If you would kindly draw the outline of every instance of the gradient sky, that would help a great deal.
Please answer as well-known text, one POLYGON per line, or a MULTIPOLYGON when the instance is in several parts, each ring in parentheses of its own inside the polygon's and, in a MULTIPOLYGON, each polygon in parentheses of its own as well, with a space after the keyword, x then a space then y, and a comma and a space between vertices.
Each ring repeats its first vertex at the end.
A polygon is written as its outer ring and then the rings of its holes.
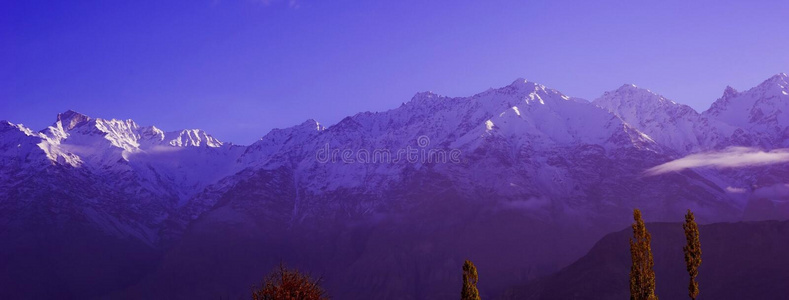
POLYGON ((273 128, 289 127, 312 117, 327 126, 357 112, 387 110, 409 100, 416 92, 428 90, 450 96, 465 96, 510 83, 520 76, 574 96, 592 99, 625 83, 634 83, 702 111, 718 98, 727 84, 744 90, 779 72, 789 72, 789 1, 594 1, 446 1, 204 0, 176 1, 31 1, 1 1, 0 11, 0 118, 40 129, 54 122, 57 113, 72 109, 95 117, 133 119, 142 125, 156 125, 162 129, 203 128, 221 140, 250 145, 273 128))

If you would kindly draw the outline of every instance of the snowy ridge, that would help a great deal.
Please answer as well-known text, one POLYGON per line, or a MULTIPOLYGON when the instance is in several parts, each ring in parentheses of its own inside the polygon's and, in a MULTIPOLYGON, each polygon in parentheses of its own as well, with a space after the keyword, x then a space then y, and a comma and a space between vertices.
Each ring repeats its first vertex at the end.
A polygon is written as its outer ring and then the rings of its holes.
MULTIPOLYGON (((158 243, 157 231, 170 213, 208 185, 236 171, 238 167, 233 163, 244 148, 223 143, 201 130, 184 130, 165 132, 153 126, 143 127, 130 120, 93 118, 70 110, 58 115, 54 124, 39 132, 7 122, 0 123, 0 162, 4 166, 0 179, 0 201, 14 196, 17 190, 32 184, 69 192, 77 197, 73 202, 61 202, 59 210, 73 210, 81 212, 70 217, 87 219, 108 233, 121 237, 133 236, 147 244, 154 245, 158 243), (90 182, 86 188, 70 185, 69 181, 90 182), (60 178, 34 175, 40 172, 44 172, 60 178), (107 190, 95 195, 98 190, 107 190)), ((23 202, 7 204, 21 206, 23 202)))
POLYGON ((701 114, 648 90, 627 84, 591 102, 568 96, 546 86, 523 79, 467 97, 448 97, 429 92, 418 93, 401 106, 387 111, 358 113, 326 128, 313 119, 289 128, 272 130, 249 147, 223 143, 200 129, 166 132, 154 126, 141 126, 131 120, 93 118, 71 111, 59 114, 54 124, 39 132, 8 122, 0 122, 0 237, 13 242, 0 244, 0 253, 10 253, 11 257, 37 259, 26 247, 7 250, 2 245, 23 245, 29 239, 56 249, 73 246, 72 237, 86 237, 91 245, 116 245, 107 248, 109 257, 146 248, 170 253, 132 298, 176 298, 202 291, 182 289, 199 285, 224 291, 236 284, 239 291, 249 288, 235 278, 207 278, 206 273, 223 274, 216 267, 244 270, 250 265, 267 266, 269 259, 286 254, 297 263, 325 262, 339 299, 377 299, 420 291, 422 298, 442 299, 453 285, 461 247, 473 256, 489 258, 491 282, 511 283, 526 270, 560 265, 581 254, 603 234, 628 226, 633 207, 639 207, 651 221, 680 221, 687 209, 692 209, 700 223, 781 217, 784 198, 768 199, 763 194, 784 193, 789 170, 786 165, 734 170, 693 169, 644 177, 644 171, 686 155, 733 146, 786 147, 786 74, 780 74, 743 93, 729 87, 710 110, 701 114), (390 277, 420 275, 418 282, 391 285, 390 277), (417 151, 415 161, 396 156, 403 148, 417 151), (217 259, 216 264, 195 266, 192 258, 217 259), (446 161, 446 150, 459 152, 459 161, 446 161), (55 245, 47 236, 69 237, 55 245), (342 152, 349 150, 351 161, 343 161, 342 152))
MULTIPOLYGON (((740 93, 729 87, 709 111, 701 114, 648 90, 627 84, 591 102, 568 96, 546 86, 523 79, 468 97, 446 97, 430 92, 419 93, 398 108, 382 112, 363 112, 326 127, 312 119, 286 129, 274 129, 249 147, 224 143, 199 129, 166 132, 154 126, 140 126, 132 120, 92 118, 70 110, 58 115, 54 124, 39 132, 7 122, 0 123, 0 162, 4 167, 0 184, 10 189, 19 186, 21 177, 51 169, 86 182, 95 182, 115 194, 113 211, 130 211, 130 215, 101 215, 110 211, 91 196, 89 220, 127 229, 152 244, 159 238, 152 233, 162 230, 168 221, 182 227, 214 207, 227 193, 240 193, 233 188, 257 176, 289 176, 299 208, 289 212, 289 219, 294 221, 335 213, 364 216, 396 206, 383 192, 404 188, 425 173, 451 183, 451 191, 471 195, 486 191, 501 201, 519 201, 524 198, 539 199, 540 205, 529 204, 530 212, 544 217, 549 203, 554 215, 596 210, 600 204, 587 200, 602 197, 621 199, 618 190, 629 190, 628 183, 645 169, 681 155, 733 145, 763 145, 774 148, 787 146, 787 76, 781 73, 750 90, 740 93), (363 151, 388 150, 392 160, 398 150, 410 147, 427 150, 458 150, 463 154, 461 163, 436 163, 432 161, 369 163, 318 162, 315 155, 323 149, 363 151), (324 200, 339 192, 351 194, 347 203, 324 200), (748 109, 747 117, 735 112, 748 109), (137 201, 148 204, 142 211, 137 201)), ((692 186, 696 192, 682 196, 697 206, 719 207, 727 213, 743 205, 727 202, 723 189, 732 179, 700 176, 671 181, 678 186, 692 186)), ((626 195, 655 207, 669 204, 651 203, 649 196, 658 197, 665 187, 653 182, 638 195, 626 195)), ((616 201, 603 207, 631 207, 628 203, 616 201)))
POLYGON ((699 133, 701 129, 697 128, 700 121, 700 115, 687 105, 679 104, 649 90, 641 88, 631 84, 626 84, 614 91, 606 92, 599 98, 593 101, 593 104, 605 109, 619 117, 627 123, 641 131, 660 144, 680 153, 686 153, 700 149, 699 133))
POLYGON ((768 79, 756 87, 740 93, 730 86, 725 88, 723 96, 714 102, 708 110, 700 114, 696 112, 688 106, 676 103, 648 90, 638 88, 633 85, 625 85, 614 91, 607 92, 592 103, 613 113, 632 126, 643 132, 659 143, 674 150, 679 154, 683 154, 714 149, 720 149, 731 146, 755 146, 769 149, 789 146, 789 106, 789 86, 786 73, 780 73, 768 79))
POLYGON ((714 102, 708 110, 702 114, 707 117, 740 128, 750 133, 753 145, 770 148, 775 147, 789 147, 789 77, 784 72, 773 76, 757 86, 748 90, 739 93, 729 87, 725 90, 723 96, 714 102))
POLYGON ((186 147, 206 147, 217 148, 225 146, 222 142, 201 130, 197 129, 164 132, 154 126, 141 127, 132 120, 122 120, 98 118, 94 119, 82 114, 70 110, 58 115, 56 123, 37 133, 23 126, 10 124, 29 137, 36 137, 27 142, 34 142, 45 152, 52 163, 66 164, 75 167, 81 166, 84 161, 91 161, 97 165, 91 167, 112 165, 120 159, 128 161, 131 155, 150 152, 173 151, 186 147))

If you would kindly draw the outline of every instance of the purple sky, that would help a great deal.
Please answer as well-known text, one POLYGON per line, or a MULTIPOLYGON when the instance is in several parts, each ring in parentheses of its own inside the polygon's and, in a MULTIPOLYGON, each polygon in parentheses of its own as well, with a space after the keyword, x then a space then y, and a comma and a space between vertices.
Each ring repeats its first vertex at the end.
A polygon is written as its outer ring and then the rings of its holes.
POLYGON ((491 87, 505 86, 519 76, 542 83, 569 95, 592 99, 627 82, 637 84, 703 111, 721 94, 726 84, 744 90, 779 72, 789 72, 789 1, 649 1, 570 1, 412 1, 224 0, 156 1, 31 1, 1 1, 0 11, 0 117, 39 130, 55 121, 55 115, 70 108, 95 117, 134 119, 141 125, 156 125, 162 129, 202 128, 222 140, 247 145, 274 128, 296 125, 311 117, 327 125, 360 111, 381 111, 399 106, 417 92, 429 90, 449 96, 468 96, 491 87))

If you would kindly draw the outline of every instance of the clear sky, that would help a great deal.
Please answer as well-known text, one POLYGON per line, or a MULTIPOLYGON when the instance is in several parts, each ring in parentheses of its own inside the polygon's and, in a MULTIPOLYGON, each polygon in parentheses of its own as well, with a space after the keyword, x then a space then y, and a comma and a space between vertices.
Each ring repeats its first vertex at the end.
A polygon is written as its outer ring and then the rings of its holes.
POLYGON ((520 76, 559 90, 568 95, 592 99, 627 82, 640 85, 702 112, 720 95, 727 84, 740 90, 752 87, 775 73, 789 72, 789 1, 494 1, 397 1, 255 0, 125 1, 4 1, 0 1, 0 118, 40 129, 54 122, 57 113, 72 109, 95 117, 133 119, 142 125, 155 125, 166 130, 201 127, 223 141, 249 145, 273 128, 293 126, 311 117, 328 126, 358 112, 387 110, 409 100, 416 92, 428 90, 450 96, 465 96, 508 84, 520 76))

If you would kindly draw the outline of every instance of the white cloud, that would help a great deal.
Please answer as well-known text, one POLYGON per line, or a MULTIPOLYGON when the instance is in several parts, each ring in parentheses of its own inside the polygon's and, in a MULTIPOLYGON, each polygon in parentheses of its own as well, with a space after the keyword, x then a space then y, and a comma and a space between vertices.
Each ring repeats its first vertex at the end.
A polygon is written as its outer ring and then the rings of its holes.
POLYGON ((728 186, 725 189, 726 191, 730 193, 734 193, 739 194, 744 193, 748 191, 749 190, 745 188, 741 188, 728 186))
POLYGON ((162 153, 177 152, 181 151, 185 149, 184 147, 171 146, 163 145, 154 145, 154 146, 146 150, 147 153, 154 154, 162 153))
POLYGON ((692 154, 682 158, 675 160, 647 169, 644 173, 647 176, 651 176, 680 171, 690 168, 707 167, 720 169, 731 168, 737 168, 757 166, 762 166, 789 162, 789 149, 785 148, 772 150, 767 152, 759 149, 746 147, 729 147, 722 151, 692 154))

